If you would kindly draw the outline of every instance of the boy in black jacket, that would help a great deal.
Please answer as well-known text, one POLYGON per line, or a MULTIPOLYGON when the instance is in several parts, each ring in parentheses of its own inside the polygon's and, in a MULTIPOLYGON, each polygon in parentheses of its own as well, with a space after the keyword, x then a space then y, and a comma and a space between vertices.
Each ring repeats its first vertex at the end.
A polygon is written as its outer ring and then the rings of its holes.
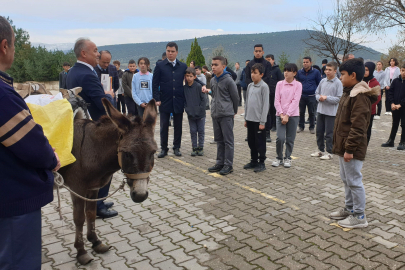
POLYGON ((194 81, 196 78, 196 72, 194 68, 190 67, 186 69, 185 75, 186 83, 184 86, 185 106, 185 110, 187 114, 190 128, 190 132, 192 143, 192 149, 191 156, 203 156, 204 139, 205 131, 205 119, 206 115, 205 106, 205 95, 202 91, 202 86, 194 81), (197 141, 197 134, 198 136, 198 144, 197 141))
POLYGON ((405 64, 403 64, 400 71, 401 75, 397 78, 393 80, 390 87, 390 91, 387 91, 387 96, 388 104, 391 104, 392 114, 392 127, 390 136, 388 141, 380 146, 384 147, 394 147, 395 136, 396 136, 398 129, 400 121, 401 123, 402 132, 401 135, 401 139, 397 150, 405 150, 405 90, 405 86, 404 82, 405 78, 405 64))

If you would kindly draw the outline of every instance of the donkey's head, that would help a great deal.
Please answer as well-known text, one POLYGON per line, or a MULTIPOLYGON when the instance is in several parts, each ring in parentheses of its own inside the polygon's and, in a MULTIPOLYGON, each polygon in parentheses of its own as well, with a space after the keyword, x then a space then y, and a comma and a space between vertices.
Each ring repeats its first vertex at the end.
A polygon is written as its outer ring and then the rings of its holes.
POLYGON ((102 101, 108 116, 117 128, 120 134, 120 138, 117 149, 119 165, 124 173, 128 178, 127 182, 130 187, 130 194, 133 201, 137 203, 143 202, 148 196, 148 189, 149 175, 154 165, 154 155, 157 150, 157 145, 154 139, 154 132, 157 116, 156 102, 153 98, 147 105, 144 112, 143 119, 139 117, 134 117, 128 118, 115 109, 108 100, 104 99, 102 101))

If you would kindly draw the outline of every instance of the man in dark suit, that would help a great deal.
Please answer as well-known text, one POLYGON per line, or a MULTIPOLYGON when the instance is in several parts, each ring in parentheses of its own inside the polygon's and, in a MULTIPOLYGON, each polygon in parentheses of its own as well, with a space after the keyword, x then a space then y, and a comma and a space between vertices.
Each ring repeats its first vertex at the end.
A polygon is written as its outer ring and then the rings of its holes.
MULTIPOLYGON (((100 80, 101 80, 101 75, 103 74, 107 74, 112 78, 112 82, 111 89, 113 89, 115 94, 115 92, 119 89, 119 78, 117 70, 115 66, 111 64, 110 64, 112 57, 111 53, 107 50, 105 50, 98 52, 100 53, 99 62, 95 67, 94 69, 95 69, 100 80)), ((114 101, 113 105, 115 105, 115 98, 114 101)))
MULTIPOLYGON (((77 87, 82 87, 81 93, 79 94, 86 102, 91 104, 88 109, 91 117, 96 122, 101 116, 106 114, 104 107, 101 101, 102 98, 106 98, 113 104, 114 91, 104 91, 100 81, 94 68, 97 64, 97 60, 100 55, 95 44, 88 39, 82 39, 77 40, 74 47, 74 52, 77 58, 77 62, 69 71, 66 82, 67 84, 67 88, 70 89, 77 87)), ((114 203, 104 203, 104 201, 99 201, 97 204, 97 215, 103 218, 106 218, 116 216, 118 212, 108 209, 114 203)), ((106 186, 100 189, 98 197, 106 197, 108 194, 109 188, 111 181, 106 186)))
MULTIPOLYGON (((157 62, 154 70, 152 83, 153 97, 158 103, 160 114, 160 124, 161 152, 157 158, 162 158, 166 156, 168 152, 168 131, 170 120, 170 114, 173 114, 174 137, 173 144, 173 149, 176 156, 181 156, 180 148, 181 144, 183 112, 185 100, 183 88, 183 82, 187 65, 176 59, 178 52, 178 45, 173 42, 169 42, 166 46, 166 54, 167 58, 163 61, 157 62)), ((203 85, 203 90, 205 90, 205 85, 200 80, 196 79, 197 82, 203 85)))

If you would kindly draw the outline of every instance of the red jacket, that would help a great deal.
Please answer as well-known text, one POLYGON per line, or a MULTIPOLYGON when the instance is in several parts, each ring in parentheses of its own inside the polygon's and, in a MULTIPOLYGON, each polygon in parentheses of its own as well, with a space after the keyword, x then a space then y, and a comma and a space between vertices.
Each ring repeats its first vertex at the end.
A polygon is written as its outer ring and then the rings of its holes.
MULTIPOLYGON (((371 115, 375 115, 376 113, 376 108, 378 103, 380 102, 381 98, 381 92, 378 97, 377 102, 376 102, 371 105, 371 115)), ((379 86, 380 88, 380 85, 376 78, 371 79, 368 83, 369 87, 372 88, 376 86, 379 86)))

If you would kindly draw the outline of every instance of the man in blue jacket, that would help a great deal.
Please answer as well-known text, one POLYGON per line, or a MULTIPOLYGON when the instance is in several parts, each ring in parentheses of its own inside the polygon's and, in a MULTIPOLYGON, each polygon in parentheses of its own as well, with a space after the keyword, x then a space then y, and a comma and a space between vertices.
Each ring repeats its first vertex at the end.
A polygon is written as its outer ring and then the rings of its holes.
POLYGON ((14 47, 15 37, 11 26, 5 18, 0 15, 0 178, 1 182, 0 197, 0 269, 26 269, 41 270, 41 208, 53 200, 53 188, 54 178, 52 172, 58 170, 60 166, 59 159, 44 134, 41 126, 35 123, 25 102, 13 87, 13 79, 5 71, 11 67, 14 59, 14 47))
POLYGON ((303 57, 303 68, 298 71, 296 78, 298 81, 302 83, 302 94, 299 105, 300 115, 299 126, 298 133, 303 131, 305 127, 305 111, 308 106, 308 111, 310 124, 309 129, 311 134, 315 134, 315 114, 317 102, 315 93, 318 86, 321 80, 321 76, 320 72, 312 67, 312 62, 311 57, 303 57))
MULTIPOLYGON (((82 91, 78 94, 90 105, 88 109, 91 117, 95 122, 102 116, 106 114, 104 107, 101 101, 102 98, 106 98, 113 104, 114 91, 104 91, 104 90, 96 71, 94 68, 97 64, 97 60, 100 56, 96 45, 88 39, 81 38, 76 41, 74 48, 74 52, 77 59, 76 63, 70 70, 67 77, 67 86, 69 90, 76 87, 82 87, 82 91)), ((108 203, 104 203, 104 201, 97 201, 97 214, 99 217, 106 218, 112 217, 118 215, 118 212, 109 209, 113 204, 112 202, 108 203)), ((107 197, 111 181, 107 185, 100 189, 98 196, 100 198, 107 197)))
MULTIPOLYGON (((174 137, 173 144, 173 148, 175 156, 181 156, 180 148, 181 144, 182 128, 182 124, 185 100, 183 86, 183 82, 187 65, 176 59, 178 52, 178 45, 173 42, 169 42, 166 46, 166 54, 167 58, 163 61, 157 62, 154 71, 152 85, 153 97, 156 101, 160 112, 160 124, 161 152, 157 158, 162 158, 166 156, 168 152, 168 131, 170 120, 170 114, 173 114, 174 137)), ((203 85, 202 90, 205 91, 206 87, 200 80, 196 79, 197 82, 203 85)))

